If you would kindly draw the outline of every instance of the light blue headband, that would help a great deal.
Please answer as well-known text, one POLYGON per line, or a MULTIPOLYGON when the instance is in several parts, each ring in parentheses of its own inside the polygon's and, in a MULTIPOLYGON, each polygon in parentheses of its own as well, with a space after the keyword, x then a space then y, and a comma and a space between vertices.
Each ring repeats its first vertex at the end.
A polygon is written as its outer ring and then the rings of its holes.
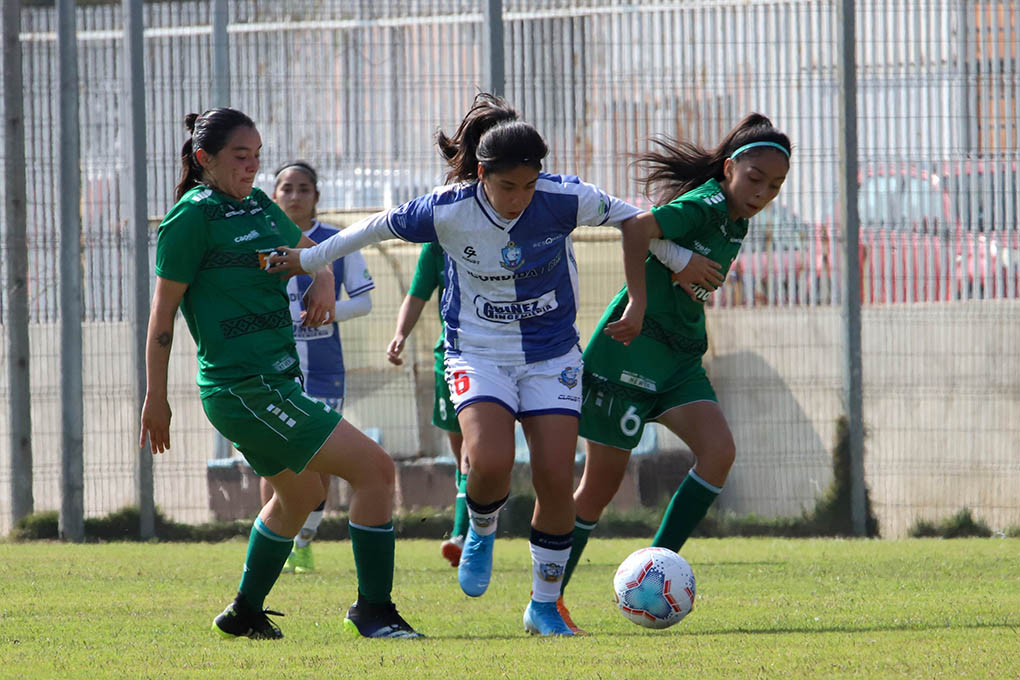
POLYGON ((783 153, 788 159, 790 156, 790 152, 782 145, 778 143, 770 141, 756 141, 744 145, 738 148, 730 155, 729 159, 732 160, 742 153, 754 148, 765 147, 769 147, 777 149, 783 153))

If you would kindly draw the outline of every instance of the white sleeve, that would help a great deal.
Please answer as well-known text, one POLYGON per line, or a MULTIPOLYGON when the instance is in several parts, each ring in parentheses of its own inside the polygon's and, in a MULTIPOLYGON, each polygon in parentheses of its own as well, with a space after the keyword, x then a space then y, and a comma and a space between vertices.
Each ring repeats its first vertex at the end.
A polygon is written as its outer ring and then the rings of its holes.
POLYGON ((595 185, 579 180, 575 182, 564 182, 565 186, 572 187, 571 192, 577 194, 577 225, 602 226, 608 224, 616 226, 627 219, 641 213, 638 208, 620 199, 610 195, 595 185))
POLYGON ((398 237, 390 228, 388 224, 389 211, 383 211, 357 222, 313 247, 301 251, 300 259, 301 267, 306 273, 320 270, 339 258, 347 255, 373 243, 398 237))
POLYGON ((686 267, 692 256, 692 251, 677 244, 672 241, 664 239, 652 239, 650 243, 649 250, 657 259, 674 272, 680 272, 686 267))
MULTIPOLYGON (((358 250, 344 257, 344 273, 343 286, 349 298, 353 298, 371 290, 375 288, 375 284, 367 268, 363 254, 358 250)), ((340 301, 338 290, 338 303, 340 301)))
POLYGON ((342 301, 338 301, 336 305, 336 315, 335 320, 340 322, 361 316, 367 315, 372 309, 371 294, 367 291, 363 293, 342 301))

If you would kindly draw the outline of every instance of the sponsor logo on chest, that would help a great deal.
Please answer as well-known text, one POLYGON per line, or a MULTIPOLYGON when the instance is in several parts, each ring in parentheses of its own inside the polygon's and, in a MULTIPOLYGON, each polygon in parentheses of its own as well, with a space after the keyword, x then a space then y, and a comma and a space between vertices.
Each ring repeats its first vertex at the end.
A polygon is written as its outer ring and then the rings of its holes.
POLYGON ((241 243, 253 240, 258 238, 260 234, 257 229, 252 229, 248 233, 234 238, 234 243, 241 243))
POLYGON ((480 295, 476 296, 474 300, 477 314, 479 318, 490 322, 507 324, 541 316, 559 307, 555 291, 550 291, 539 297, 525 300, 509 301, 496 301, 490 300, 480 295))

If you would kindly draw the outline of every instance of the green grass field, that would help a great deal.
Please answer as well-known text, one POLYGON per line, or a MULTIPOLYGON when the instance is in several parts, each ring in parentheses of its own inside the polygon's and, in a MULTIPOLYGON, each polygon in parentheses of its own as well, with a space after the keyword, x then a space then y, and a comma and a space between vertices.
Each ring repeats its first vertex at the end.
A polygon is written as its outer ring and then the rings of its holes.
POLYGON ((664 678, 1020 678, 1020 539, 868 541, 741 539, 694 539, 684 551, 699 581, 696 608, 684 622, 666 631, 647 631, 624 620, 611 603, 611 578, 620 560, 644 541, 592 539, 566 596, 575 619, 591 635, 573 639, 536 639, 525 635, 520 621, 531 582, 527 543, 520 539, 497 541, 494 581, 484 598, 470 599, 460 593, 453 570, 439 557, 437 541, 398 541, 395 600, 407 619, 430 637, 422 641, 353 640, 342 633, 342 617, 354 594, 353 565, 348 542, 316 543, 316 575, 283 575, 266 604, 287 614, 279 622, 287 637, 281 642, 221 641, 208 630, 212 619, 234 595, 246 547, 240 540, 217 544, 0 544, 0 678, 230 678, 664 678))

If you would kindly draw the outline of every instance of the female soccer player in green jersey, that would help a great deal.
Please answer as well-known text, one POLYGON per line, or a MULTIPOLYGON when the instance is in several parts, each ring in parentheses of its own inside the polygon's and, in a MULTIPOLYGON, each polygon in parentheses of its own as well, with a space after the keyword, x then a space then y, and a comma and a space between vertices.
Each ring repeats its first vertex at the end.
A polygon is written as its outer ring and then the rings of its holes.
MULTIPOLYGON (((647 304, 641 334, 627 346, 606 335, 605 326, 618 318, 629 300, 626 286, 609 304, 584 353, 583 399, 579 434, 586 439, 586 466, 575 494, 576 520, 572 550, 563 579, 566 585, 603 510, 619 488, 632 450, 639 443, 646 421, 660 422, 685 441, 697 461, 671 500, 652 545, 678 551, 719 494, 735 458, 734 440, 701 362, 707 346, 704 303, 713 288, 679 283, 680 277, 651 256, 646 263, 647 304)), ((652 233, 704 256, 718 266, 717 282, 721 284, 748 230, 748 221, 777 196, 789 170, 791 141, 761 114, 751 114, 739 123, 714 150, 706 150, 689 142, 658 141, 662 152, 645 154, 638 160, 648 168, 644 187, 657 206, 637 218, 655 223, 652 233)))
MULTIPOLYGON (((159 226, 156 254, 156 280, 146 347, 147 390, 141 416, 140 444, 150 441, 154 455, 169 450, 171 410, 167 398, 167 373, 176 312, 179 306, 198 348, 198 382, 203 407, 212 425, 243 454, 257 474, 269 479, 275 493, 254 522, 237 598, 214 620, 213 630, 225 637, 282 638, 280 630, 268 617, 263 602, 278 577, 306 516, 325 498, 320 473, 339 475, 351 484, 350 533, 358 578, 358 600, 349 608, 343 629, 365 637, 421 637, 399 615, 391 600, 394 542, 391 517, 395 467, 387 453, 327 405, 308 397, 303 390, 285 281, 265 270, 265 255, 283 246, 314 245, 274 202, 253 184, 260 162, 261 138, 251 118, 234 109, 220 108, 188 115, 185 122, 192 135, 181 150, 182 171, 174 205, 159 226)), ((316 327, 335 316, 334 276, 327 270, 315 273, 304 323, 316 327)))
MULTIPOLYGON (((445 379, 445 360, 444 337, 442 332, 434 347, 435 396, 432 423, 447 433, 456 464, 455 476, 457 488, 454 523, 449 538, 441 543, 441 554, 454 567, 458 567, 468 527, 468 514, 466 500, 466 490, 468 467, 466 459, 461 454, 463 439, 448 385, 445 379)), ((415 326, 426 303, 438 287, 440 299, 445 288, 443 251, 438 243, 430 242, 422 247, 411 284, 399 311, 394 336, 387 348, 387 359, 397 367, 403 364, 402 353, 408 336, 415 326)))

